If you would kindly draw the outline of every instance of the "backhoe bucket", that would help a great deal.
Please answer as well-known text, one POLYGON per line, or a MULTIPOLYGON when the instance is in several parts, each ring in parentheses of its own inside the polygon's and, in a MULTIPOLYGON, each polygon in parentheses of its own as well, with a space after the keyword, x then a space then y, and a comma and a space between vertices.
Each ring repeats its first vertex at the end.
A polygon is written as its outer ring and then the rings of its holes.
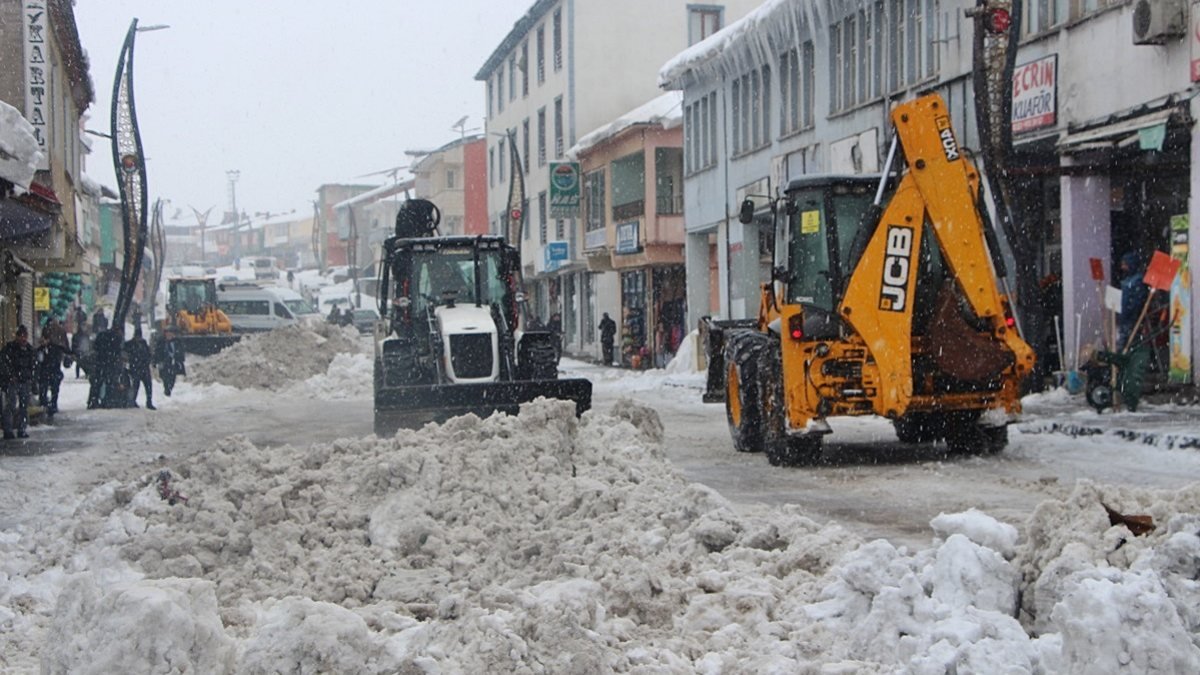
POLYGON ((576 378, 549 380, 525 380, 468 384, 419 385, 379 388, 375 395, 375 433, 381 436, 393 434, 398 428, 418 428, 429 421, 440 422, 452 417, 471 413, 485 418, 495 412, 516 414, 521 404, 542 397, 574 401, 577 416, 591 408, 592 383, 587 379, 576 378))

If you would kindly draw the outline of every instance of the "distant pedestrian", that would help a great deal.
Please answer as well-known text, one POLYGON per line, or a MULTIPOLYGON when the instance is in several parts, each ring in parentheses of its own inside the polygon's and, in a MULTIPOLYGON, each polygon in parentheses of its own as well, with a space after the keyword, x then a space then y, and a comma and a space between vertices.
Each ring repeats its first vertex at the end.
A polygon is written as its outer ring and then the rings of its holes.
POLYGON ((81 305, 77 304, 74 311, 74 328, 77 333, 81 327, 86 327, 88 324, 87 314, 81 305))
POLYGON ((561 314, 558 312, 553 312, 549 320, 548 328, 551 333, 552 339, 552 343, 555 349, 556 359, 561 358, 563 330, 561 314))
POLYGON ((86 322, 79 324, 71 340, 71 350, 75 363, 76 379, 79 379, 81 371, 86 375, 91 366, 92 358, 92 338, 86 322))
POLYGON ((35 349, 29 344, 27 327, 20 324, 13 340, 6 344, 0 354, 6 364, 8 375, 5 385, 5 403, 3 411, 3 435, 5 439, 27 438, 28 412, 28 405, 35 377, 35 349))
POLYGON ((167 397, 170 397, 178 375, 186 375, 185 360, 185 355, 184 351, 175 338, 175 332, 168 328, 163 333, 163 338, 156 343, 154 351, 154 363, 157 364, 159 375, 162 381, 164 393, 167 397))
POLYGON ((125 343, 124 350, 127 361, 131 382, 128 394, 129 404, 133 407, 137 407, 136 401, 139 389, 139 385, 145 389, 146 410, 156 410, 152 400, 152 381, 151 368, 152 354, 149 346, 143 337, 141 326, 135 326, 132 338, 125 343))
POLYGON ((614 352, 614 341, 617 328, 615 321, 614 322, 605 311, 599 324, 599 328, 601 337, 602 355, 605 366, 611 366, 613 362, 614 352))
POLYGON ((327 322, 334 325, 341 325, 342 321, 342 313, 339 307, 335 304, 330 311, 329 315, 327 317, 327 322))
POLYGON ((128 399, 123 401, 118 390, 122 385, 121 376, 124 371, 122 360, 123 334, 116 328, 97 333, 93 341, 92 356, 92 367, 88 374, 90 386, 87 405, 89 409, 102 407, 106 408, 125 407, 128 399))
POLYGON ((98 308, 94 314, 92 320, 92 332, 97 336, 102 332, 108 330, 109 326, 109 321, 102 308, 98 308))
POLYGON ((62 367, 67 351, 61 344, 54 339, 51 326, 47 326, 43 331, 43 335, 36 356, 37 369, 36 380, 39 405, 43 408, 48 418, 52 416, 58 412, 58 400, 61 383, 63 379, 62 367))

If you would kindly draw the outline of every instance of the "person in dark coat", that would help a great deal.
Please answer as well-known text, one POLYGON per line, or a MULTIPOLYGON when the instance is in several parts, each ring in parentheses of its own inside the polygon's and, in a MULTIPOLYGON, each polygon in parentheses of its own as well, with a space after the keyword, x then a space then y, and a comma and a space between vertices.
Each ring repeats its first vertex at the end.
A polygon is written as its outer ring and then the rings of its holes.
POLYGON ((547 327, 551 333, 552 339, 552 344, 555 350, 556 359, 560 359, 562 352, 562 344, 563 330, 561 314, 555 311, 551 316, 547 327))
POLYGON ((81 370, 85 375, 91 366, 92 338, 86 322, 78 324, 77 328, 71 339, 71 353, 75 363, 76 379, 80 379, 81 370))
POLYGON ((615 321, 605 312, 602 316, 599 327, 601 338, 602 354, 604 365, 611 366, 613 362, 614 352, 614 341, 617 328, 615 321))
POLYGON ((132 383, 128 393, 129 404, 133 407, 137 407, 136 400, 140 384, 145 389, 146 409, 151 410, 157 410, 152 401, 152 380, 151 368, 152 356, 150 348, 143 336, 140 326, 135 326, 132 338, 124 344, 124 350, 132 383))
POLYGON ((43 336, 36 355, 37 369, 37 388, 39 405, 45 410, 47 417, 51 417, 58 412, 58 400, 61 383, 63 379, 62 367, 67 351, 57 342, 51 339, 49 326, 43 332, 43 336))
POLYGON ((22 324, 17 330, 14 338, 0 352, 0 356, 5 362, 9 374, 5 383, 5 402, 2 419, 4 439, 27 438, 28 412, 28 404, 35 378, 35 351, 28 339, 28 328, 22 324))
POLYGON ((91 371, 88 373, 90 385, 87 408, 102 408, 123 407, 127 404, 127 400, 122 401, 116 391, 120 383, 120 376, 124 369, 122 358, 123 336, 116 328, 97 333, 93 343, 93 362, 91 371))
POLYGON ((163 332, 163 338, 155 343, 154 354, 154 362, 157 366, 160 377, 162 379, 164 394, 170 397, 177 375, 186 375, 185 360, 185 352, 175 339, 175 332, 168 328, 163 332))
POLYGON ((109 322, 104 312, 103 308, 98 308, 93 316, 92 323, 92 332, 99 337, 99 334, 109 328, 109 322))
POLYGON ((1120 312, 1117 318, 1118 338, 1116 347, 1118 351, 1124 350, 1148 296, 1148 289, 1143 280, 1144 272, 1139 255, 1135 252, 1131 251, 1124 254, 1119 260, 1120 287, 1122 292, 1120 312))

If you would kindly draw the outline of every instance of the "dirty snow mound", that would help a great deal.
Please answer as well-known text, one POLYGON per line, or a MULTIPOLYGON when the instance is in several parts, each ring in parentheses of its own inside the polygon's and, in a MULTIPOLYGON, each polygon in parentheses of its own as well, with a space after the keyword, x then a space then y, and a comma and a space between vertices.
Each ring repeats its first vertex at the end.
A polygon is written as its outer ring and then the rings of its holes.
POLYGON ((188 370, 193 383, 202 384, 217 383, 244 389, 253 388, 281 391, 294 383, 325 372, 337 354, 355 354, 360 352, 359 335, 356 329, 321 323, 313 327, 293 325, 263 333, 247 336, 232 346, 211 357, 198 362, 188 370))
POLYGON ((1044 503, 1014 559, 1009 528, 978 512, 938 516, 934 546, 911 553, 882 540, 864 544, 838 526, 817 526, 793 505, 738 510, 712 489, 684 481, 668 461, 655 414, 629 402, 576 419, 572 402, 539 399, 514 416, 464 417, 386 438, 368 437, 302 447, 261 448, 236 437, 177 461, 167 490, 159 473, 95 489, 58 525, 0 538, 0 624, 24 626, 20 633, 0 631, 0 656, 25 646, 48 673, 89 671, 99 653, 108 672, 137 672, 151 651, 168 654, 178 672, 669 672, 1042 673, 1046 672, 1198 672, 1200 517, 1200 487, 1172 494, 1112 492, 1084 484, 1069 501, 1044 503), (1114 508, 1152 515, 1160 529, 1138 538, 1094 518, 1098 496, 1114 508), (1045 622, 1037 638, 1017 617, 1045 622))

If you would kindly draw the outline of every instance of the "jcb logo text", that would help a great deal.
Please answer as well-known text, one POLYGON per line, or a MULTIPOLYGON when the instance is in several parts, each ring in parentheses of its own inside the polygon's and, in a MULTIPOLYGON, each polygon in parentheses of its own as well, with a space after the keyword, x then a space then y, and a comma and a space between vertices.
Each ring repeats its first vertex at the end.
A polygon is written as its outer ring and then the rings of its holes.
POLYGON ((910 274, 912 253, 913 233, 911 228, 897 225, 888 225, 879 306, 881 310, 900 312, 907 310, 907 288, 910 274))

